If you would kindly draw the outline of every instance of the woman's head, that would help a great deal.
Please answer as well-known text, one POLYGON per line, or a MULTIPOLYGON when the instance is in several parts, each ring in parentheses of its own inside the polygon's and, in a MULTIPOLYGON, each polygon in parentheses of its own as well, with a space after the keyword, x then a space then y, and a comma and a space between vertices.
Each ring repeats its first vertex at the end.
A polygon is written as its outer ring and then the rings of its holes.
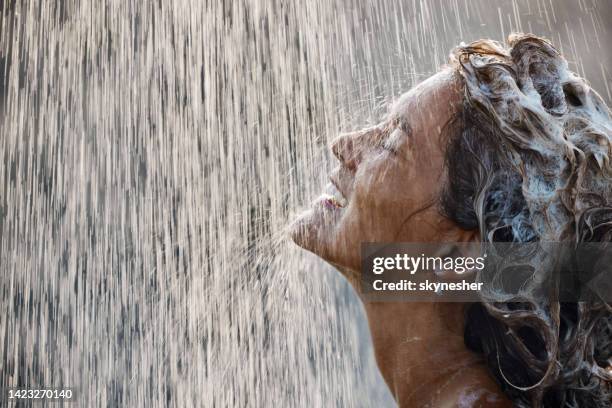
MULTIPOLYGON (((609 109, 585 81, 569 71, 566 61, 547 41, 530 35, 512 37, 508 47, 492 41, 481 41, 458 47, 452 55, 452 65, 404 95, 381 125, 338 138, 331 147, 341 164, 331 178, 340 193, 330 187, 331 196, 324 196, 294 225, 293 238, 300 245, 343 269, 359 274, 360 242, 450 242, 480 240, 487 242, 612 241, 612 123, 609 109)), ((603 304, 565 304, 526 293, 519 304, 505 293, 490 292, 467 314, 466 341, 471 347, 484 353, 490 368, 500 384, 519 406, 610 406, 612 373, 607 368, 612 358, 609 338, 612 328, 610 308, 603 304)), ((549 259, 534 259, 533 270, 541 276, 550 273, 549 259)))
POLYGON ((453 242, 471 239, 475 233, 469 233, 441 214, 438 204, 445 178, 445 159, 448 140, 447 131, 451 123, 459 117, 463 101, 463 88, 460 77, 455 70, 447 68, 417 86, 402 96, 379 125, 340 136, 332 142, 331 149, 339 162, 337 168, 331 174, 328 189, 294 225, 292 233, 295 242, 332 263, 357 273, 360 268, 360 247, 362 242, 453 242))

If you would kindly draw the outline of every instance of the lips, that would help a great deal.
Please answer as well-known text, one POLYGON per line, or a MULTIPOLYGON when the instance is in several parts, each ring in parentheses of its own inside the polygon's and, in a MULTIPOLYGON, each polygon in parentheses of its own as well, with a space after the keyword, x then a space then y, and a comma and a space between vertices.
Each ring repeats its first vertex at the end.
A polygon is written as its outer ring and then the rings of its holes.
POLYGON ((321 209, 328 210, 332 212, 342 210, 348 206, 349 202, 351 186, 353 181, 350 172, 343 166, 339 166, 331 173, 329 178, 330 182, 325 187, 323 194, 315 201, 314 206, 321 209))
POLYGON ((330 209, 344 208, 348 203, 348 201, 344 195, 340 191, 333 182, 327 185, 326 191, 323 195, 323 202, 326 208, 330 209))
POLYGON ((351 189, 353 183, 349 173, 342 173, 343 168, 337 168, 330 177, 330 181, 325 187, 322 194, 313 201, 310 208, 302 213, 290 224, 289 231, 294 242, 300 246, 318 254, 324 253, 335 238, 338 226, 343 218, 348 212, 348 208, 351 189))

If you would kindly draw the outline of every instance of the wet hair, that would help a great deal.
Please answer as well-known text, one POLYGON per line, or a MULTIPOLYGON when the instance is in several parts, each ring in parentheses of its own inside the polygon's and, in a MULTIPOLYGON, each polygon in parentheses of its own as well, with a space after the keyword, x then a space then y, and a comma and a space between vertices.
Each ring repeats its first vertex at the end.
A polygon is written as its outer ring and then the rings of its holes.
MULTIPOLYGON (((484 40, 457 47, 450 58, 463 82, 464 96, 462 112, 450 126, 451 131, 446 157, 448 180, 441 198, 442 212, 464 229, 479 229, 483 242, 612 242, 612 122, 609 108, 587 82, 570 71, 566 60, 547 40, 531 35, 513 34, 506 46, 494 41, 484 40)), ((465 340, 468 347, 484 354, 488 367, 504 391, 517 407, 612 407, 612 309, 604 302, 562 302, 533 290, 522 292, 520 297, 497 290, 483 293, 481 302, 468 308, 466 319, 465 340)), ((533 265, 533 275, 550 273, 547 264, 553 259, 537 259, 533 265)))

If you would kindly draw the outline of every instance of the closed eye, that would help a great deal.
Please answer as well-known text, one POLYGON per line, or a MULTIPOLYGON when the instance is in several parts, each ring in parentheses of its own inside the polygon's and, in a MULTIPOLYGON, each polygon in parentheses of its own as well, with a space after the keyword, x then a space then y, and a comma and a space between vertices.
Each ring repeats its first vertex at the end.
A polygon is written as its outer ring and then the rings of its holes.
POLYGON ((386 150, 396 155, 399 151, 400 146, 404 143, 404 139, 406 135, 400 128, 396 128, 387 135, 381 142, 381 147, 386 150))
POLYGON ((385 133, 377 142, 375 148, 383 150, 392 154, 397 154, 397 149, 393 140, 390 136, 391 136, 389 133, 385 132, 385 133))

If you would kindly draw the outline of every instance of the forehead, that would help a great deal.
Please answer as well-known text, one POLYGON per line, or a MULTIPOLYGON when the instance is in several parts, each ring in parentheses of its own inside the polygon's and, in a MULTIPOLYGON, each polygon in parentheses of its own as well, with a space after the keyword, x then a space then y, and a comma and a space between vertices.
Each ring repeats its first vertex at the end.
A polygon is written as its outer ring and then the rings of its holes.
POLYGON ((391 107, 389 117, 393 119, 399 119, 403 121, 407 121, 412 128, 431 125, 432 120, 437 123, 441 121, 446 122, 457 110, 462 100, 461 86, 458 76, 453 69, 447 68, 430 77, 402 95, 391 107))

